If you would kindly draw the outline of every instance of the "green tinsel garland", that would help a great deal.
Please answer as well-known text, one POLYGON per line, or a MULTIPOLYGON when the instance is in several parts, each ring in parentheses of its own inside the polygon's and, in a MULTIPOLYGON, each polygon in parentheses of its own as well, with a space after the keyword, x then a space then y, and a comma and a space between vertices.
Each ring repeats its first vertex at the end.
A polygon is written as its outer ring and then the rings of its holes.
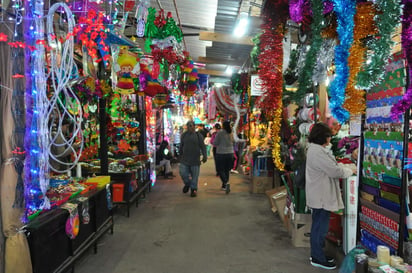
POLYGON ((396 27, 400 24, 401 16, 401 6, 399 0, 378 0, 375 5, 377 10, 376 19, 375 19, 378 31, 374 39, 367 44, 369 50, 374 51, 371 55, 370 63, 364 63, 360 72, 358 73, 356 87, 358 89, 369 89, 374 86, 379 84, 382 81, 385 71, 384 67, 391 56, 391 48, 394 43, 392 40, 391 36, 396 27))
POLYGON ((252 41, 254 44, 250 54, 251 60, 251 64, 254 69, 257 70, 259 65, 258 57, 260 53, 260 37, 262 33, 258 33, 252 40, 252 41))
POLYGON ((317 55, 322 44, 322 39, 321 32, 325 25, 323 23, 323 7, 322 0, 312 0, 311 3, 313 15, 313 20, 311 26, 312 37, 312 41, 311 46, 308 53, 306 57, 305 64, 299 76, 298 81, 298 89, 295 93, 293 99, 297 104, 302 100, 306 93, 312 91, 312 76, 315 65, 317 59, 317 55))

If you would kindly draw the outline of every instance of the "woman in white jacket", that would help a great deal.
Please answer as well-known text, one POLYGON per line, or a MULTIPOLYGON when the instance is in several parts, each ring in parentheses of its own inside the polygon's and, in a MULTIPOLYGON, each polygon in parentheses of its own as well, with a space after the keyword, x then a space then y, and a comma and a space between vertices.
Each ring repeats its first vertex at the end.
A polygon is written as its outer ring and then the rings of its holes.
POLYGON ((317 123, 313 127, 308 138, 309 142, 306 160, 306 172, 305 170, 306 182, 305 186, 306 194, 306 205, 312 209, 312 222, 310 242, 311 246, 311 265, 327 269, 332 269, 337 268, 333 258, 325 256, 323 249, 326 236, 329 228, 330 212, 339 210, 344 208, 339 183, 339 178, 347 178, 356 172, 356 166, 344 165, 337 162, 330 149, 330 143, 332 135, 331 129, 325 124, 321 123, 317 123))

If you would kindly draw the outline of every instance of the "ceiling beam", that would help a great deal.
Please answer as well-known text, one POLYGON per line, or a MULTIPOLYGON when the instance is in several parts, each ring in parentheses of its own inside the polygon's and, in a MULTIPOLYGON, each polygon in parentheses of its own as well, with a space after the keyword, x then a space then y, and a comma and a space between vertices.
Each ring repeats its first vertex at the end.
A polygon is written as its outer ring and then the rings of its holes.
POLYGON ((216 70, 204 69, 198 69, 198 74, 204 74, 212 76, 227 77, 228 79, 231 75, 226 74, 225 71, 216 70))
POLYGON ((222 59, 199 56, 196 62, 200 63, 209 64, 221 64, 235 66, 240 66, 242 65, 242 61, 232 60, 222 59))
POLYGON ((218 42, 229 43, 233 44, 252 45, 253 47, 252 37, 236 37, 230 34, 224 33, 211 32, 201 31, 199 36, 199 40, 211 41, 218 42))

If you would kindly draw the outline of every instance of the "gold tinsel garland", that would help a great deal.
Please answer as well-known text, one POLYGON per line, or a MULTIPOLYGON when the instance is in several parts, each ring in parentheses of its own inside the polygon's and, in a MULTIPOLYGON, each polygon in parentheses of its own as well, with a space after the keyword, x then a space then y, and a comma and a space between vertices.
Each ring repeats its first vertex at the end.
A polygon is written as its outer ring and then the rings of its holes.
POLYGON ((278 108, 274 110, 274 115, 271 128, 272 151, 272 155, 273 161, 275 165, 280 171, 284 171, 284 164, 281 159, 281 148, 280 144, 281 140, 280 134, 282 117, 283 105, 282 100, 280 100, 278 108))
POLYGON ((372 2, 357 3, 357 11, 354 18, 354 35, 353 37, 354 41, 350 50, 350 54, 348 60, 348 67, 350 68, 347 88, 346 89, 346 97, 344 105, 344 108, 349 111, 351 115, 356 115, 363 114, 366 108, 365 97, 365 91, 356 89, 355 87, 357 75, 361 69, 366 57, 366 48, 363 41, 365 38, 376 33, 377 31, 374 21, 374 17, 376 12, 372 2))

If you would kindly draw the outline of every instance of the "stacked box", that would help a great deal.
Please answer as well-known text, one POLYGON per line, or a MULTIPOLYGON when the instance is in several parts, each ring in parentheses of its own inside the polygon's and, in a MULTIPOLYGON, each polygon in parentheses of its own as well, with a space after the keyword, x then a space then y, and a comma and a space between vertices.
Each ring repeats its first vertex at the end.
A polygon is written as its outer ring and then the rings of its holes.
POLYGON ((291 232, 292 242, 293 246, 298 247, 310 247, 310 235, 312 219, 311 214, 309 214, 295 213, 294 218, 295 219, 291 219, 291 232))

